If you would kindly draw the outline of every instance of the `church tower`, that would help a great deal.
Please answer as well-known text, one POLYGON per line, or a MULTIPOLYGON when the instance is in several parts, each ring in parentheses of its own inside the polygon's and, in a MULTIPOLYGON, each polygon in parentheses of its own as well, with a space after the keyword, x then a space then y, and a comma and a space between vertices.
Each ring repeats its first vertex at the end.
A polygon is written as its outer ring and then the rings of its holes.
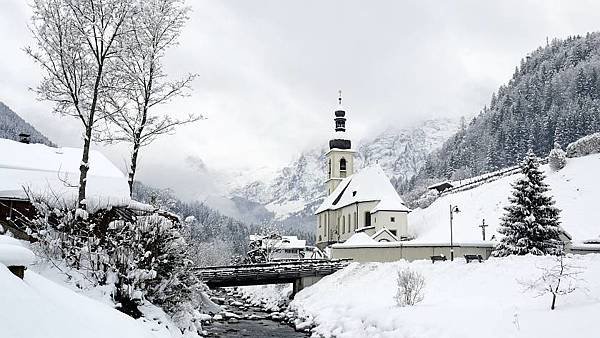
POLYGON ((338 106, 334 113, 335 131, 333 138, 329 142, 329 150, 326 154, 328 175, 325 185, 326 185, 328 195, 332 193, 343 179, 353 174, 354 172, 354 152, 351 148, 351 143, 346 134, 346 113, 342 106, 342 100, 341 91, 339 91, 338 106))

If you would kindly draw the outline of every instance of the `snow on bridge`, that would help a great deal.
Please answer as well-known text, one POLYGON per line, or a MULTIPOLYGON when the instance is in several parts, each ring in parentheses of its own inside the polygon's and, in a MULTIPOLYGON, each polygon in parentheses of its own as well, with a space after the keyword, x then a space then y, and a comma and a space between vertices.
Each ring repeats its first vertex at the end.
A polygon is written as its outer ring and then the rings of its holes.
POLYGON ((302 289, 315 283, 323 277, 331 274, 345 267, 350 263, 349 259, 328 260, 324 259, 304 259, 302 260, 290 260, 257 264, 251 264, 227 266, 216 266, 196 268, 198 277, 210 288, 253 285, 294 283, 293 296, 302 289))

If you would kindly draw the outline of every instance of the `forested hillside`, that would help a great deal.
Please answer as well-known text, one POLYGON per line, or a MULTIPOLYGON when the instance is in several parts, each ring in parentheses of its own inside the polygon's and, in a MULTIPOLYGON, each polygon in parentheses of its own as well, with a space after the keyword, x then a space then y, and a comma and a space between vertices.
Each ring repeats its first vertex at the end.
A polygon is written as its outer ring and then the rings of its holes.
POLYGON ((50 146, 54 146, 54 144, 32 126, 20 117, 6 105, 0 101, 0 138, 10 139, 18 141, 20 133, 25 133, 31 135, 30 139, 32 143, 42 143, 50 146))
POLYGON ((440 150, 433 153, 429 156, 424 167, 404 190, 422 190, 430 182, 443 179, 458 179, 516 164, 531 147, 538 156, 546 156, 556 141, 563 147, 583 136, 600 130, 600 33, 589 33, 585 37, 577 36, 562 40, 554 40, 545 47, 540 47, 522 60, 508 83, 500 87, 497 93, 493 94, 489 107, 484 107, 478 116, 469 122, 463 124, 459 131, 448 140, 440 150))

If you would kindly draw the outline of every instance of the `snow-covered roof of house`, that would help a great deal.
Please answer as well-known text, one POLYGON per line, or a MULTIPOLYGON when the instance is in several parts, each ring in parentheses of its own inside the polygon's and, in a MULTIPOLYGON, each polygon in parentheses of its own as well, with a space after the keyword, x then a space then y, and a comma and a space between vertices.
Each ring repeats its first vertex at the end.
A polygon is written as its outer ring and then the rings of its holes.
POLYGON ((263 241, 262 245, 265 246, 268 244, 279 249, 302 249, 306 247, 306 240, 301 240, 296 237, 298 236, 281 236, 281 239, 277 238, 267 238, 267 236, 257 235, 250 235, 249 238, 252 241, 261 240, 263 241))
POLYGON ((446 181, 436 183, 427 187, 427 189, 431 190, 435 189, 436 190, 443 190, 454 187, 450 181, 446 180, 446 181))
POLYGON ((392 240, 397 241, 398 241, 398 239, 395 235, 390 232, 390 230, 385 227, 381 228, 381 229, 371 236, 375 241, 379 241, 379 238, 383 238, 390 237, 392 240))
MULTIPOLYGON (((77 200, 79 170, 82 154, 82 149, 76 148, 55 148, 40 144, 27 144, 5 139, 0 139, 0 191, 0 198, 12 198, 23 199, 27 198, 26 190, 36 195, 49 196, 70 203, 77 200)), ((86 199, 88 210, 94 210, 102 207, 120 205, 126 205, 130 204, 129 189, 127 179, 120 170, 99 151, 91 150, 89 156, 90 160, 87 180, 86 199)))
POLYGON ((314 214, 320 213, 326 210, 336 210, 349 205, 356 203, 371 201, 377 201, 379 202, 371 212, 374 213, 378 211, 402 211, 406 212, 410 211, 396 191, 381 167, 378 164, 368 167, 342 180, 335 190, 328 196, 314 214))
POLYGON ((361 232, 353 235, 347 240, 343 243, 338 245, 355 245, 372 244, 376 244, 377 242, 370 236, 363 232, 361 232))

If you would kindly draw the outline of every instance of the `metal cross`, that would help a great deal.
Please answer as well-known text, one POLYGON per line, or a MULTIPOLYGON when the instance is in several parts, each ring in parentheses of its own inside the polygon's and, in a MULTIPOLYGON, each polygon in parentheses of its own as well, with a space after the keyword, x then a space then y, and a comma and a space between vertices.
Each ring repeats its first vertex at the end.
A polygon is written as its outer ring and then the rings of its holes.
POLYGON ((485 233, 485 228, 489 225, 485 224, 485 219, 483 219, 482 221, 482 225, 477 226, 482 228, 482 232, 483 240, 484 242, 486 237, 485 235, 486 235, 485 233))

